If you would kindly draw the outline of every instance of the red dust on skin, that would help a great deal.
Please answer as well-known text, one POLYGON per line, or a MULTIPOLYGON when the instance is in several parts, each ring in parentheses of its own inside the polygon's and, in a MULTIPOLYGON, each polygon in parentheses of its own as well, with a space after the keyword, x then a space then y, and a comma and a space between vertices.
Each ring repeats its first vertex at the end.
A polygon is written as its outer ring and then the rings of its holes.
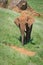
POLYGON ((31 57, 31 56, 35 56, 36 54, 36 52, 24 49, 25 48, 20 48, 16 46, 9 46, 13 49, 14 49, 20 53, 31 57))
POLYGON ((26 24, 27 22, 30 27, 34 22, 34 19, 32 15, 30 16, 27 11, 23 11, 21 14, 21 16, 15 19, 14 23, 17 23, 19 25, 20 24, 24 24, 25 26, 25 22, 26 24))

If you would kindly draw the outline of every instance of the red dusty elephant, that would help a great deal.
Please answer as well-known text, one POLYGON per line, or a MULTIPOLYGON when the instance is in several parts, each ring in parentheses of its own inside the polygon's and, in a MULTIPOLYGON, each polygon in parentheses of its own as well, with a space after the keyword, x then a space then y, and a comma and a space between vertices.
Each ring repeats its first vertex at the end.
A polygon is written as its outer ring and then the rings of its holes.
POLYGON ((26 38, 26 43, 29 39, 30 41, 31 36, 32 26, 34 22, 34 18, 31 16, 29 16, 27 12, 22 12, 20 17, 16 18, 14 22, 20 29, 20 30, 22 37, 22 43, 24 46, 24 42, 25 40, 24 39, 26 38), (25 36, 26 34, 26 37, 25 36))

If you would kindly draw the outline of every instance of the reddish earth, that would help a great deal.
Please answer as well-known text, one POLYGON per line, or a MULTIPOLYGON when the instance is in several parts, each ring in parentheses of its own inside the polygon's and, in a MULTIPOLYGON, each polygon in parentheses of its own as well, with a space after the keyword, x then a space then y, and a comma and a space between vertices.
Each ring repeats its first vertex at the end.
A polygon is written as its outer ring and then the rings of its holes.
MULTIPOLYGON (((35 51, 31 51, 26 49, 15 46, 11 46, 9 43, 8 46, 10 46, 10 48, 14 49, 20 53, 31 57, 31 56, 35 56, 36 54, 36 52, 35 51)), ((7 47, 7 44, 5 44, 6 45, 7 47)))
POLYGON ((34 56, 36 53, 37 52, 30 51, 23 48, 20 48, 16 46, 9 46, 13 49, 14 49, 22 54, 30 56, 34 56))

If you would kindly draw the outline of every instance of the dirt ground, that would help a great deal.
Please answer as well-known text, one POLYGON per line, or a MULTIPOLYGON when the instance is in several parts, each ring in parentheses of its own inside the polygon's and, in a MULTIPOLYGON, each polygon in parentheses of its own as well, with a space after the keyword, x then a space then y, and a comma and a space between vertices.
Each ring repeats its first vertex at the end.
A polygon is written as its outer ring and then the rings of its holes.
POLYGON ((34 51, 28 50, 24 48, 16 47, 18 46, 7 44, 3 44, 7 46, 8 46, 13 49, 14 49, 20 53, 31 57, 31 56, 35 56, 36 54, 36 52, 34 51))
POLYGON ((22 54, 30 56, 34 56, 36 53, 36 52, 24 49, 25 48, 20 48, 16 46, 9 46, 13 49, 14 49, 22 54))

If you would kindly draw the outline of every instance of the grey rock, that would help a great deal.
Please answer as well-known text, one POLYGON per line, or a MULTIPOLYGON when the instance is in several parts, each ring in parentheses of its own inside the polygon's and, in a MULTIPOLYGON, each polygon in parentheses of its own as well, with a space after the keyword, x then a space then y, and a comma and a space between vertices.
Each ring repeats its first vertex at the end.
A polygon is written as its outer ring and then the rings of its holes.
POLYGON ((26 0, 11 0, 11 1, 8 6, 9 9, 12 9, 14 6, 18 6, 20 8, 21 7, 23 2, 26 2, 26 0))

